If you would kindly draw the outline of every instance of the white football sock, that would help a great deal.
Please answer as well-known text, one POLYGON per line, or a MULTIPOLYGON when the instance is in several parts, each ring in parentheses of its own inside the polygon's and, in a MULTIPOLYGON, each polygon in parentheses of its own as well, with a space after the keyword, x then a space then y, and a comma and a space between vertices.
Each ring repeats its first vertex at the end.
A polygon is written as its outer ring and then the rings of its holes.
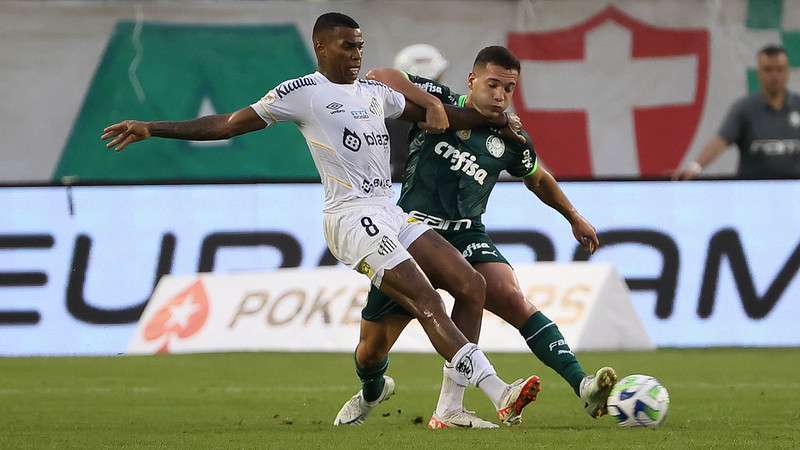
POLYGON ((455 369, 451 374, 454 382, 460 385, 466 386, 468 384, 479 387, 490 399, 496 406, 500 404, 501 397, 508 385, 497 376, 495 370, 484 354, 475 343, 467 343, 460 349, 452 359, 451 363, 455 369))
POLYGON ((440 417, 450 411, 460 411, 463 407, 463 402, 466 386, 462 386, 454 382, 452 373, 456 371, 449 363, 445 363, 443 369, 443 379, 440 394, 436 408, 436 414, 440 417))
POLYGON ((478 386, 489 398, 495 406, 495 409, 500 409, 502 397, 508 387, 507 383, 495 375, 490 375, 480 382, 478 386))

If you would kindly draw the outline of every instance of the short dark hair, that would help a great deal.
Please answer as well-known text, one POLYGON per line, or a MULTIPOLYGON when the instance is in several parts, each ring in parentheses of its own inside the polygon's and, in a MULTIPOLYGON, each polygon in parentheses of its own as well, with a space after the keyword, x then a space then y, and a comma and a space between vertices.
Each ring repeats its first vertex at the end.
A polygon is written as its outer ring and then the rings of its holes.
POLYGON ((775 44, 768 44, 759 50, 758 54, 763 54, 766 56, 771 57, 776 56, 782 54, 786 55, 787 54, 786 50, 783 46, 775 44))
POLYGON ((312 37, 317 36, 319 33, 331 30, 336 27, 343 27, 357 29, 355 28, 360 28, 359 24, 349 16, 335 12, 331 12, 320 15, 317 19, 314 25, 312 33, 312 37))
POLYGON ((506 47, 500 46, 488 46, 479 51, 474 62, 473 69, 480 66, 485 67, 487 64, 492 63, 498 65, 506 69, 520 71, 520 62, 506 47))

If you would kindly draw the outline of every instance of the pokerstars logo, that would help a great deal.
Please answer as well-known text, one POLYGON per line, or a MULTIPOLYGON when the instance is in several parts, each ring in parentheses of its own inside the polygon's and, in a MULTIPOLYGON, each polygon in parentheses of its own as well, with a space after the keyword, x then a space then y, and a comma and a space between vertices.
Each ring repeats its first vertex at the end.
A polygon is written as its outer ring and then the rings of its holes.
POLYGON ((655 27, 639 20, 610 5, 582 23, 546 32, 508 33, 508 46, 522 62, 521 80, 514 96, 515 111, 537 137, 537 153, 554 173, 564 176, 665 175, 680 165, 692 142, 702 114, 708 81, 709 63, 709 32, 705 29, 655 27))
POLYGON ((144 327, 143 336, 145 341, 153 341, 164 340, 156 353, 169 353, 169 345, 176 340, 186 339, 196 334, 206 323, 209 313, 209 301, 204 287, 201 280, 197 280, 186 289, 178 294, 158 310, 148 321, 144 327))

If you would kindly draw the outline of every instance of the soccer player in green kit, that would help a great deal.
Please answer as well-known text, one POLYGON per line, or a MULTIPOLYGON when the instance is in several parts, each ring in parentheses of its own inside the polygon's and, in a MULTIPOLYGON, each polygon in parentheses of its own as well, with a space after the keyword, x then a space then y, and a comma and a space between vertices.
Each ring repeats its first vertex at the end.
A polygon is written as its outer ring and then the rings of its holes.
MULTIPOLYGON (((415 127, 411 132, 409 154, 399 206, 413 217, 435 229, 463 254, 467 260, 486 280, 486 308, 516 328, 537 358, 553 369, 570 384, 589 415, 596 418, 606 413, 606 399, 617 378, 613 368, 605 367, 588 377, 555 324, 533 305, 526 301, 510 266, 489 237, 481 220, 489 197, 501 171, 506 170, 513 176, 522 178, 524 185, 542 201, 560 213, 570 223, 574 237, 587 251, 594 252, 599 244, 594 227, 576 211, 551 174, 539 166, 529 135, 525 134, 528 146, 502 138, 495 129, 485 128, 458 131, 450 130, 443 134, 429 134, 415 127)), ((487 117, 503 113, 508 107, 519 78, 520 62, 506 47, 492 46, 480 50, 468 79, 469 94, 454 95, 448 87, 434 81, 389 69, 371 70, 366 77, 381 81, 407 96, 410 90, 421 89, 444 103, 474 108, 487 117)), ((492 428, 497 426, 462 408, 465 387, 456 383, 450 374, 455 368, 445 363, 442 388, 436 410, 427 425, 431 428, 467 427, 492 428)), ((362 315, 362 319, 375 321, 387 316, 412 318, 410 314, 380 291, 372 287, 362 315)), ((443 284, 442 280, 431 279, 434 285, 443 284)), ((391 330, 399 335, 401 328, 391 330)), ((394 343, 395 335, 387 340, 394 343)))

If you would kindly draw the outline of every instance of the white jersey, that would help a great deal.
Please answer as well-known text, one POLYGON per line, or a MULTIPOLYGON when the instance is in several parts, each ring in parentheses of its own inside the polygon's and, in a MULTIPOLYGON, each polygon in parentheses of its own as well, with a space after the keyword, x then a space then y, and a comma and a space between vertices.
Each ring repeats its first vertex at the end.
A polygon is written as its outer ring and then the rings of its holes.
POLYGON ((405 107, 405 97, 378 81, 357 79, 353 84, 334 84, 318 71, 280 84, 251 106, 268 125, 281 121, 292 121, 298 125, 307 143, 323 184, 325 193, 324 212, 330 212, 349 201, 360 198, 392 197, 389 146, 389 136, 383 119, 399 117, 405 107))

